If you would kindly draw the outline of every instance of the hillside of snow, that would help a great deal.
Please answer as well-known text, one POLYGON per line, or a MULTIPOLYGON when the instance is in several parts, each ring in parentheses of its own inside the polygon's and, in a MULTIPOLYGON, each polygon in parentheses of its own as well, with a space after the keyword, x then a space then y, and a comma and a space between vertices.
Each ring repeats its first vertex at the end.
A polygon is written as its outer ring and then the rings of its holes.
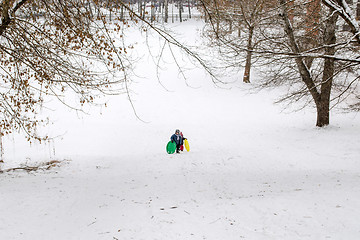
MULTIPOLYGON (((137 37, 140 60, 137 64, 137 78, 131 85, 131 99, 140 120, 135 116, 126 95, 109 98, 107 108, 94 108, 90 110, 91 115, 77 114, 56 103, 50 102, 54 107, 48 113, 54 123, 45 129, 54 136, 60 136, 49 143, 29 145, 21 136, 15 135, 4 138, 5 158, 5 168, 54 160, 64 160, 61 165, 50 170, 31 172, 17 171, 0 174, 0 239, 29 240, 37 239, 68 240, 107 240, 111 239, 184 240, 289 239, 326 239, 351 240, 360 239, 359 221, 360 217, 360 118, 357 114, 344 114, 333 110, 331 116, 331 126, 321 129, 315 127, 316 114, 313 108, 297 112, 283 112, 281 107, 273 104, 281 90, 265 91, 255 94, 249 94, 240 77, 238 81, 221 87, 216 87, 202 69, 185 65, 187 80, 182 79, 171 57, 166 55, 162 61, 159 81, 146 46, 146 39, 137 37), (168 155, 165 150, 166 143, 178 127, 188 139, 192 150, 179 154, 168 155)), ((203 23, 196 21, 188 21, 180 25, 174 23, 174 28, 181 33, 188 32, 194 44, 202 42, 196 40, 203 23)), ((158 37, 152 36, 147 44, 156 44, 152 53, 156 53, 158 37)), ((188 60, 180 55, 184 65, 188 60)))

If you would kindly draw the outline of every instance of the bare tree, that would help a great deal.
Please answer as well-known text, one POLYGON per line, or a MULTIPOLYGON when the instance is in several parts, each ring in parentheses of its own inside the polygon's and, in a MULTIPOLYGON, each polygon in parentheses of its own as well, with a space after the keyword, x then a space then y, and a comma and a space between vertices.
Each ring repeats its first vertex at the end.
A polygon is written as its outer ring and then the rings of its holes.
POLYGON ((6 0, 0 2, 0 79, 0 138, 15 131, 24 131, 29 141, 35 139, 41 141, 48 140, 48 136, 38 135, 36 130, 39 126, 47 124, 47 120, 40 118, 38 114, 44 104, 44 99, 55 98, 67 106, 81 112, 84 104, 97 104, 104 95, 129 94, 129 77, 134 63, 128 54, 131 44, 127 45, 123 39, 126 36, 124 30, 130 26, 121 16, 113 16, 111 22, 104 7, 121 7, 127 10, 138 21, 140 16, 133 13, 126 2, 118 1, 114 4, 108 5, 106 1, 68 0, 22 0, 18 1, 6 0), (67 97, 76 95, 77 103, 72 100, 67 97))
POLYGON ((205 13, 210 17, 210 32, 212 33, 211 37, 219 44, 221 48, 226 48, 225 55, 229 55, 229 64, 232 65, 233 59, 231 56, 236 56, 240 54, 245 55, 243 81, 246 83, 250 83, 250 76, 253 52, 260 38, 255 35, 259 32, 257 30, 266 19, 265 15, 273 1, 263 0, 258 0, 254 1, 250 0, 231 1, 227 0, 221 0, 217 1, 203 1, 203 5, 205 9, 205 13), (237 23, 238 34, 234 34, 233 23, 237 23))
MULTIPOLYGON (((223 54, 227 55, 227 59, 233 59, 233 66, 237 67, 245 58, 239 58, 244 52, 249 53, 256 58, 258 70, 264 74, 257 84, 260 88, 269 87, 288 86, 289 90, 279 101, 292 103, 302 101, 304 105, 313 104, 317 110, 317 117, 316 126, 322 127, 329 124, 329 113, 331 108, 345 101, 360 99, 357 88, 359 80, 359 49, 360 29, 355 18, 355 11, 351 10, 346 1, 338 0, 311 0, 305 1, 291 0, 278 0, 264 7, 258 25, 254 32, 256 36, 256 49, 244 41, 236 42, 235 35, 229 33, 216 35, 223 54), (342 31, 337 25, 339 17, 343 19, 344 24, 350 25, 350 32, 342 31)), ((232 7, 228 12, 234 12, 232 7)), ((354 107, 359 106, 355 102, 354 107)))
MULTIPOLYGON (((79 95, 79 104, 91 103, 102 94, 109 94, 125 92, 121 84, 126 83, 126 73, 129 69, 126 53, 115 46, 112 39, 114 35, 116 28, 109 29, 105 15, 101 15, 95 19, 84 1, 77 0, 63 1, 59 0, 15 1, 2 1, 0 8, 1 13, 0 34, 0 51, 1 55, 0 68, 1 83, 0 88, 0 106, 1 112, 0 125, 1 135, 10 133, 15 129, 23 129, 28 135, 30 140, 33 137, 41 140, 35 133, 36 126, 41 122, 35 116, 43 101, 45 95, 52 96, 67 104, 66 100, 63 96, 66 91, 72 91, 79 95), (110 90, 109 85, 119 86, 110 90)), ((115 25, 121 28, 121 21, 115 25)), ((92 7, 98 7, 93 2, 92 7)))
POLYGON ((288 37, 289 46, 294 54, 299 56, 295 57, 295 61, 301 78, 311 95, 317 107, 317 121, 316 126, 322 127, 329 124, 330 96, 335 68, 334 60, 331 56, 334 56, 335 52, 335 48, 334 44, 336 43, 335 29, 338 15, 336 13, 330 12, 325 20, 323 35, 323 46, 324 55, 330 56, 328 58, 324 58, 324 61, 322 71, 322 81, 317 85, 314 75, 310 72, 309 68, 312 64, 310 63, 306 64, 306 58, 301 56, 301 47, 298 43, 291 23, 288 14, 287 4, 285 0, 279 0, 282 11, 281 15, 283 16, 285 32, 288 37))
POLYGON ((254 48, 255 44, 253 42, 254 32, 260 23, 261 23, 263 11, 266 10, 266 5, 267 1, 263 0, 258 0, 254 2, 252 1, 243 1, 239 3, 240 11, 240 15, 243 19, 238 20, 243 23, 248 31, 248 38, 246 47, 247 51, 246 56, 246 60, 244 73, 243 82, 250 83, 251 60, 252 56, 252 52, 254 48))
MULTIPOLYGON (((355 11, 352 11, 346 1, 332 1, 310 1, 306 4, 317 4, 314 8, 319 15, 315 14, 312 20, 314 24, 312 28, 313 32, 319 32, 319 34, 312 35, 313 40, 311 44, 307 41, 301 42, 301 32, 296 33, 296 28, 291 24, 286 21, 286 11, 289 6, 288 2, 282 1, 278 1, 281 5, 287 38, 292 50, 299 74, 305 87, 300 91, 294 91, 284 99, 290 99, 295 100, 304 97, 309 94, 317 109, 317 121, 316 125, 320 127, 328 125, 330 122, 329 115, 330 109, 342 102, 348 101, 353 104, 359 97, 357 85, 359 81, 359 49, 358 45, 359 41, 359 28, 355 19, 355 11), (341 30, 344 29, 337 27, 337 23, 350 27, 350 32, 341 30), (344 21, 338 21, 339 17, 344 21), (306 60, 313 59, 310 61, 306 60)), ((305 31, 307 34, 311 31, 305 31)))

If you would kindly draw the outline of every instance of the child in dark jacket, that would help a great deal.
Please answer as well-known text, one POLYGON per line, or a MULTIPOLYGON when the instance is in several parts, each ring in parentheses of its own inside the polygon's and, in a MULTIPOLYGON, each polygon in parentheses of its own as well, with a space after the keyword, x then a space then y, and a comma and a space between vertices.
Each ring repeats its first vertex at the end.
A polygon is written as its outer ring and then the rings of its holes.
POLYGON ((171 141, 176 143, 176 153, 180 153, 180 148, 183 143, 184 138, 183 137, 180 133, 180 130, 178 129, 174 132, 176 133, 171 136, 171 141))

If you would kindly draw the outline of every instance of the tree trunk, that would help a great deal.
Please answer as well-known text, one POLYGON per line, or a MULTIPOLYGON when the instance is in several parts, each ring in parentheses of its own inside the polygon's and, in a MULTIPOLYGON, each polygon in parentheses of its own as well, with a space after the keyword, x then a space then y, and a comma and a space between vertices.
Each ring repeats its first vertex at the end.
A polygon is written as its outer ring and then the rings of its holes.
POLYGON ((109 11, 109 20, 112 21, 112 5, 111 7, 110 2, 109 0, 107 5, 109 5, 107 7, 109 11))
POLYGON ((180 22, 182 22, 182 0, 181 0, 178 2, 179 14, 180 22))
POLYGON ((2 169, 2 163, 4 163, 4 158, 3 160, 4 152, 2 138, 3 136, 1 132, 0 133, 0 173, 2 169))
POLYGON ((188 9, 189 15, 189 19, 191 19, 191 11, 190 0, 188 0, 188 9))
POLYGON ((146 0, 143 2, 143 19, 146 19, 146 0))
POLYGON ((140 16, 141 18, 142 16, 142 1, 138 1, 138 9, 140 16))
POLYGON ((172 0, 172 23, 174 23, 174 0, 172 0))
MULTIPOLYGON (((324 61, 323 78, 322 78, 320 98, 316 104, 317 108, 317 122, 316 126, 321 127, 328 125, 330 121, 329 117, 330 107, 330 101, 331 91, 333 80, 335 60, 332 58, 326 58, 324 61)), ((334 45, 336 42, 336 37, 335 33, 336 29, 336 24, 338 16, 336 13, 326 20, 325 25, 325 30, 323 38, 324 40, 324 45, 328 47, 325 48, 325 55, 334 56, 336 51, 334 45)))
POLYGON ((168 21, 168 0, 165 0, 165 19, 164 20, 166 24, 168 21))
POLYGON ((252 25, 249 29, 248 43, 247 46, 247 54, 246 61, 245 70, 243 78, 243 82, 248 83, 250 83, 250 75, 251 67, 252 49, 253 51, 252 40, 253 36, 254 28, 252 25))
POLYGON ((124 7, 122 4, 121 7, 120 20, 123 21, 124 19, 124 7))
POLYGON ((153 0, 151 2, 151 22, 155 21, 155 1, 153 0))

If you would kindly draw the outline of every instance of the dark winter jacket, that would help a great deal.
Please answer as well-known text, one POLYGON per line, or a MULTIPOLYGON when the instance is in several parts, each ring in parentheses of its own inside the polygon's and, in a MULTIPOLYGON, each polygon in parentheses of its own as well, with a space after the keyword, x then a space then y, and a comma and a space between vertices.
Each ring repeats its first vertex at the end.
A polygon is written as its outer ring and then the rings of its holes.
POLYGON ((179 135, 173 134, 171 137, 171 141, 175 142, 177 145, 182 145, 183 143, 183 139, 179 133, 179 135))

